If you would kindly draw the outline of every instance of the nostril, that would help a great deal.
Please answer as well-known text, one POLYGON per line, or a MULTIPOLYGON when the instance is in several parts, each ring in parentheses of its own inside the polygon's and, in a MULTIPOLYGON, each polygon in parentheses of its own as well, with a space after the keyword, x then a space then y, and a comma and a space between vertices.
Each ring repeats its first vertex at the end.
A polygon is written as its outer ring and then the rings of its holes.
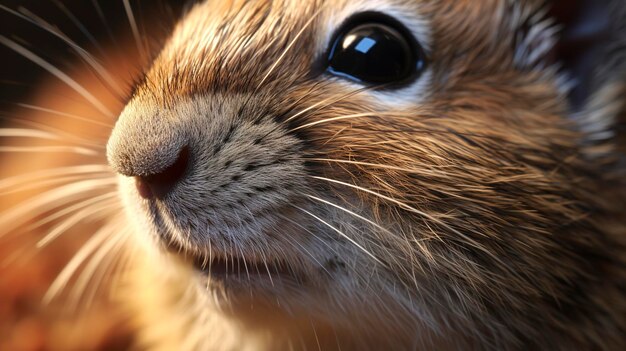
POLYGON ((159 198, 163 198, 184 175, 188 167, 189 155, 189 151, 188 147, 184 147, 179 154, 178 157, 174 163, 161 171, 157 173, 145 176, 136 176, 135 179, 138 192, 143 198, 150 199, 154 197, 159 198))

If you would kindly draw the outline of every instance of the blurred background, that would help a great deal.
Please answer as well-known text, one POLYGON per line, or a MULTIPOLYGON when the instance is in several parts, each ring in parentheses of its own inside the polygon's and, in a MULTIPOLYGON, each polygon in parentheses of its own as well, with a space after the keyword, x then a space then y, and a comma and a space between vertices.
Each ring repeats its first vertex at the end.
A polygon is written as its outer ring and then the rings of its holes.
MULTIPOLYGON (((59 238, 44 248, 37 248, 37 242, 62 222, 64 216, 39 227, 32 224, 54 216, 54 211, 42 212, 9 230, 3 230, 2 224, 14 221, 7 213, 23 204, 32 202, 36 195, 51 189, 53 185, 29 187, 11 181, 24 175, 61 166, 95 163, 93 159, 46 153, 15 153, 7 150, 23 141, 0 134, 0 350, 123 350, 131 347, 134 333, 127 327, 130 316, 126 316, 109 297, 106 277, 89 307, 70 309, 63 295, 44 306, 41 299, 61 270, 105 220, 101 219, 79 220, 59 238)), ((83 85, 116 114, 123 105, 125 95, 113 93, 67 43, 32 22, 42 24, 62 33, 94 56, 105 67, 109 69, 124 93, 128 94, 133 82, 141 73, 141 66, 126 7, 131 8, 143 46, 156 50, 188 2, 171 0, 75 0, 0 0, 0 36, 27 49, 83 85)), ((74 134, 104 145, 110 129, 72 121, 60 115, 40 110, 43 108, 95 119, 103 118, 75 92, 45 70, 5 45, 0 45, 0 128, 52 128, 74 134)), ((104 157, 95 160, 104 163, 104 157)))

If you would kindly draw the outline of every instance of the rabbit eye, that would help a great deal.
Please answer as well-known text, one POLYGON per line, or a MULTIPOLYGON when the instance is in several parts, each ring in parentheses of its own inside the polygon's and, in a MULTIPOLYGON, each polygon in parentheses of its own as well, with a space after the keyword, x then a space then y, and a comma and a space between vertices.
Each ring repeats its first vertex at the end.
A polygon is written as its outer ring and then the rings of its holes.
POLYGON ((328 53, 328 63, 327 70, 330 74, 369 85, 390 84, 401 84, 418 78, 426 67, 425 52, 405 27, 385 16, 369 14, 365 19, 361 17, 359 21, 350 21, 336 34, 328 53))

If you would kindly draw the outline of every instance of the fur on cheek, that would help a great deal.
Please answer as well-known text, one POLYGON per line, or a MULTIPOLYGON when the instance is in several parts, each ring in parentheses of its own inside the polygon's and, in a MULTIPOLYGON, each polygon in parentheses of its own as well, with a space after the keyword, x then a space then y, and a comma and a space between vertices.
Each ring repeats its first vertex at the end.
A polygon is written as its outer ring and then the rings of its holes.
MULTIPOLYGON (((278 293, 277 301, 263 300, 278 313, 268 313, 268 332, 283 341, 291 339, 281 328, 313 335, 318 327, 336 332, 350 347, 366 340, 375 345, 430 345, 432 333, 453 337, 453 346, 483 345, 497 349, 575 345, 615 345, 626 323, 621 316, 624 304, 611 307, 623 293, 622 239, 614 234, 624 229, 614 204, 622 205, 607 185, 617 185, 623 194, 623 184, 615 180, 615 163, 590 162, 590 154, 615 150, 607 147, 621 102, 617 89, 600 89, 586 110, 574 116, 567 101, 567 81, 552 62, 545 61, 557 39, 554 24, 543 16, 539 2, 515 2, 492 0, 479 3, 424 1, 419 7, 420 15, 429 18, 430 64, 426 83, 393 98, 393 92, 354 87, 324 75, 309 77, 310 62, 301 58, 320 49, 314 35, 321 27, 310 16, 321 13, 306 7, 291 16, 308 14, 301 41, 278 35, 267 44, 265 33, 290 33, 290 25, 277 32, 278 21, 261 21, 243 11, 233 17, 254 24, 259 33, 226 26, 217 36, 225 43, 219 47, 216 40, 186 49, 203 7, 198 7, 157 60, 136 96, 171 112, 168 126, 182 129, 197 167, 164 202, 160 210, 169 236, 190 250, 206 250, 264 260, 282 259, 310 274, 312 283, 304 289, 267 290, 278 293), (390 337, 368 338, 366 330, 386 320, 390 337), (255 53, 256 61, 276 63, 265 70, 241 62, 255 53), (308 318, 314 332, 299 324, 301 314, 308 318), (302 54, 291 61, 288 49, 302 54), (241 46, 240 37, 255 45, 241 46), (167 83, 173 83, 172 90, 161 89, 167 83), (207 57, 198 61, 198 51, 207 57)), ((265 322, 255 313, 249 318, 248 312, 229 315, 228 327, 245 329, 246 343, 256 339, 253 331, 265 322)), ((140 135, 150 127, 135 120, 125 132, 140 135)), ((147 144, 129 148, 130 156, 113 162, 138 159, 147 144)), ((214 293, 196 296, 213 308, 220 301, 214 293)), ((200 318, 198 331, 213 321, 194 313, 191 318, 200 318)), ((216 31, 216 24, 196 30, 216 31)), ((298 11, 287 5, 279 11, 298 11)))

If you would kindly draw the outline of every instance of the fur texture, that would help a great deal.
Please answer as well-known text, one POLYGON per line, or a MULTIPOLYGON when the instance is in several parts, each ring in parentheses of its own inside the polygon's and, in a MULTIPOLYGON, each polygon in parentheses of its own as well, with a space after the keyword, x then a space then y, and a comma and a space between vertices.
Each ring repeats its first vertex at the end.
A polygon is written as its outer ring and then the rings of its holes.
POLYGON ((108 161, 116 172, 127 221, 132 224, 133 267, 120 296, 134 313, 143 346, 159 349, 243 350, 321 349, 328 350, 431 349, 556 350, 585 349, 620 350, 626 343, 626 212, 624 174, 624 139, 618 127, 625 119, 625 8, 619 0, 611 2, 609 38, 600 53, 604 63, 592 75, 590 99, 578 109, 567 101, 573 80, 550 58, 560 32, 544 1, 484 0, 480 1, 378 0, 242 1, 202 1, 189 10, 143 75, 117 122, 107 146, 108 161), (319 66, 334 31, 350 16, 363 10, 387 13, 405 25, 425 48, 430 63, 422 78, 399 90, 368 89, 325 73, 319 66), (189 150, 189 165, 182 180, 163 198, 147 200, 138 196, 135 177, 156 173, 174 164, 183 147, 189 150), (207 274, 211 265, 224 264, 241 273, 224 278, 207 274))

